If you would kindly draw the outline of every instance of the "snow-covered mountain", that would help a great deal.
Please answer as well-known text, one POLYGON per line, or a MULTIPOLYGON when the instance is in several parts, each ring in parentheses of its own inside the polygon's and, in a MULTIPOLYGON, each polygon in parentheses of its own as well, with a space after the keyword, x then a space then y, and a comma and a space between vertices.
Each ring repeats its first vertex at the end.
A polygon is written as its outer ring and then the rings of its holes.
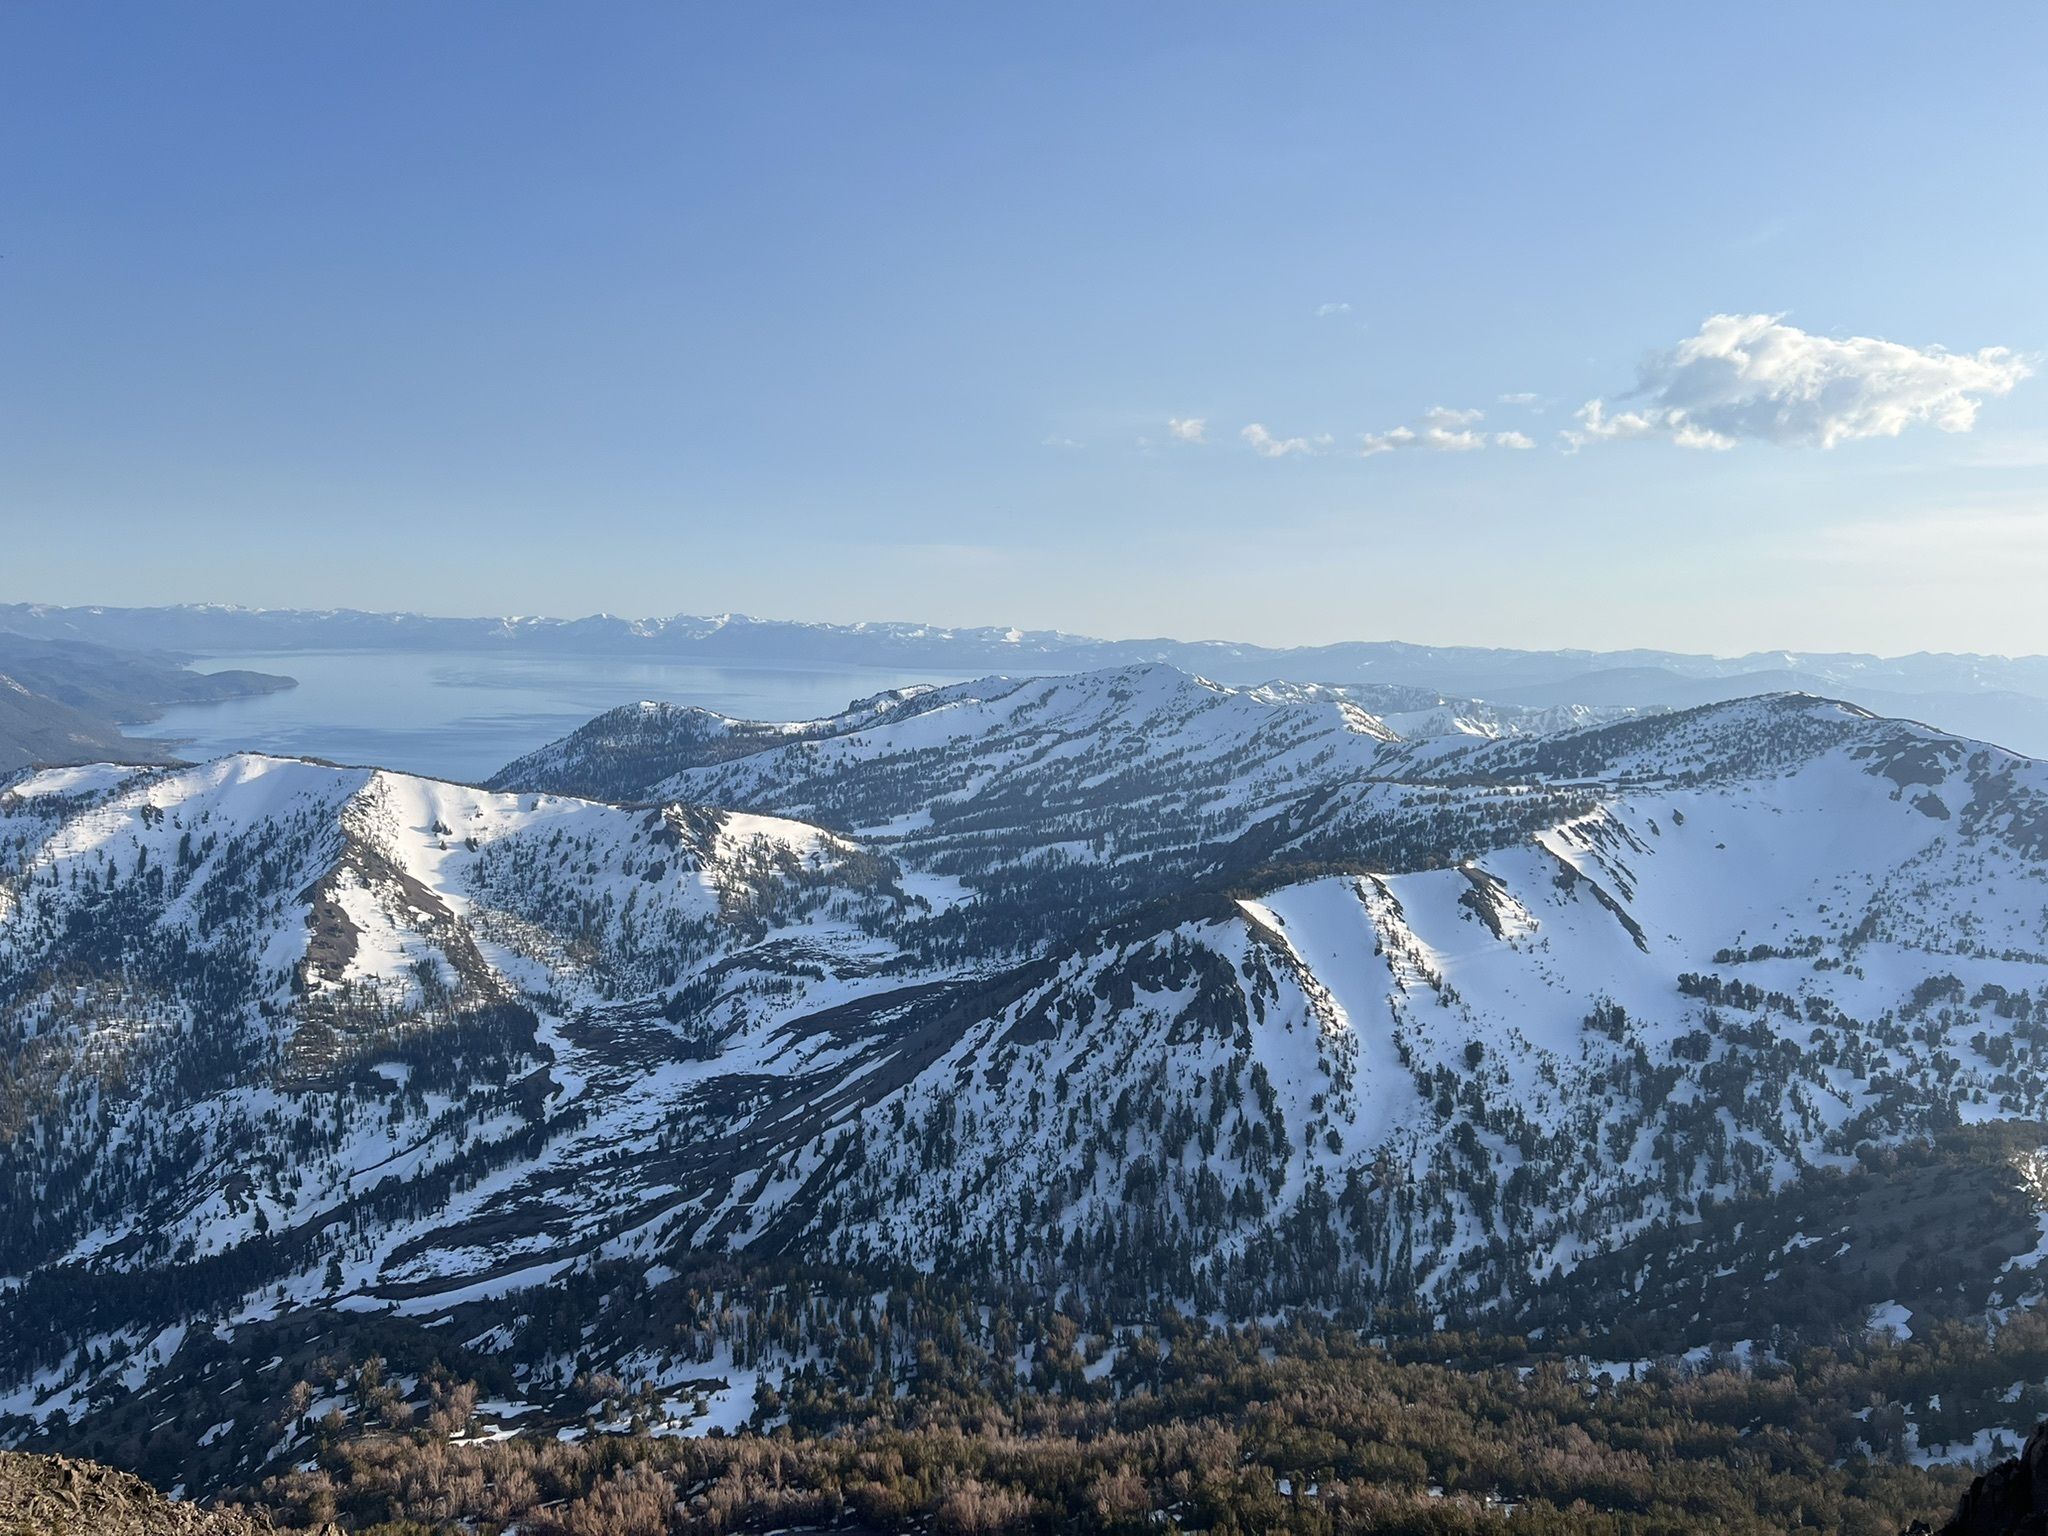
POLYGON ((1504 709, 1407 690, 1273 684, 1231 689, 1158 663, 1062 677, 991 677, 953 687, 902 690, 859 702, 838 716, 788 726, 738 722, 690 708, 648 703, 609 712, 563 740, 509 765, 492 782, 633 801, 673 799, 766 807, 877 840, 926 873, 958 879, 988 912, 1007 903, 1039 908, 1052 871, 1063 871, 1079 916, 1102 919, 1135 896, 1162 896, 1196 874, 1211 875, 1246 865, 1253 845, 1301 807, 1305 794, 1369 780, 1412 751, 1546 732, 1587 719, 1590 713, 1504 709))
POLYGON ((782 786, 794 772, 838 777, 855 763, 891 758, 933 775, 936 794, 947 762, 970 750, 1000 761, 1004 772, 1048 755, 1068 764, 1074 742, 1109 755, 1165 755, 1175 768, 1192 767, 1207 780, 1241 782, 1240 761, 1292 780, 1303 775, 1302 747, 1319 769, 1362 739, 1373 742, 1542 735, 1651 712, 1624 706, 1508 707, 1395 685, 1264 684, 1233 689, 1155 662, 1062 677, 996 675, 949 687, 913 686, 857 701, 839 714, 810 722, 743 722, 690 706, 648 702, 611 711, 570 735, 510 764, 491 781, 500 787, 534 781, 626 798, 726 783, 782 786), (746 769, 706 776, 703 772, 742 758, 766 758, 746 769))
POLYGON ((568 1053, 559 1032, 601 1014, 638 1018, 708 974, 719 977, 720 1015, 662 1020, 670 1045, 703 1055, 759 994, 771 1011, 816 989, 827 965, 861 974, 889 960, 886 932, 906 898, 890 865, 819 829, 771 818, 680 806, 639 812, 544 795, 499 795, 385 773, 245 755, 183 770, 81 769, 37 773, 0 796, 0 995, 14 1095, 6 1261, 13 1269, 103 1252, 142 1264, 200 1257, 346 1202, 396 1172, 411 1186, 462 1156, 474 1165, 498 1136, 547 1117, 568 1089, 546 1069, 568 1053))
MULTIPOLYGON (((1300 1303, 1568 1321, 1575 1274, 1641 1293, 1664 1255, 1718 1232, 1714 1273, 1763 1272, 1837 1231, 1842 1254, 1869 1246, 1823 1196, 1873 1155, 1963 1127, 2048 1117, 2048 765, 1808 695, 1782 695, 1586 724, 1324 687, 1231 688, 1154 666, 883 694, 826 721, 764 726, 651 704, 613 711, 480 788, 259 756, 176 769, 84 768, 18 776, 0 796, 0 1274, 14 1274, 0 1349, 0 1413, 82 1413, 110 1370, 109 1339, 168 1361, 185 1329, 338 1308, 431 1320, 597 1264, 658 1278, 678 1255, 733 1252, 893 1271, 908 1264, 1011 1290, 1066 1290, 1139 1315, 1162 1299, 1245 1317, 1300 1303)), ((1975 1300, 2029 1286, 2040 1233, 2022 1231, 1970 1272, 1975 1300)))

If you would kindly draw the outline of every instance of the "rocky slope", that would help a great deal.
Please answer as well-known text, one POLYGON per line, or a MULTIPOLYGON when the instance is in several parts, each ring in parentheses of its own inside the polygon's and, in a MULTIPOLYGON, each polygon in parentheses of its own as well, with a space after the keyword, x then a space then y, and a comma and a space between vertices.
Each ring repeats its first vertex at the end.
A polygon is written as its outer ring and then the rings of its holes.
POLYGON ((0 1536, 265 1536, 280 1529, 266 1518, 237 1510, 209 1510, 168 1498, 138 1477, 102 1465, 60 1456, 38 1456, 0 1452, 0 1536))

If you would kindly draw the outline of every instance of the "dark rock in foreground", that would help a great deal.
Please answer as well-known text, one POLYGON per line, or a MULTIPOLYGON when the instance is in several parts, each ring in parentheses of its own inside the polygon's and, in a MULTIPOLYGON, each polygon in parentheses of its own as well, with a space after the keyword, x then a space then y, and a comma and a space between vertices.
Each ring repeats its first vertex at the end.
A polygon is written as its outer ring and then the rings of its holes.
POLYGON ((1998 1465, 1976 1479, 1959 1504, 1956 1515, 1941 1528, 1937 1536, 2048 1536, 2048 1421, 2032 1432, 2018 1456, 1998 1465))

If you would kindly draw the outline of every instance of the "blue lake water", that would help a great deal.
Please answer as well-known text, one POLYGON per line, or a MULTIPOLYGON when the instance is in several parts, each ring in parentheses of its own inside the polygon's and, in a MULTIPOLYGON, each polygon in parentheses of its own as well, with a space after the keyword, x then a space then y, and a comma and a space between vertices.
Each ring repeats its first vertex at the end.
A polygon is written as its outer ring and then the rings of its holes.
POLYGON ((565 734, 604 709, 645 699, 692 704, 744 719, 802 720, 836 712, 856 698, 912 683, 961 681, 961 674, 879 668, 685 662, 603 657, 541 657, 437 652, 297 651, 287 653, 222 655, 196 661, 197 671, 241 668, 295 676, 299 687, 260 697, 175 708, 130 734, 174 742, 181 755, 197 760, 239 750, 256 750, 381 766, 467 782, 480 781, 523 753, 565 734))

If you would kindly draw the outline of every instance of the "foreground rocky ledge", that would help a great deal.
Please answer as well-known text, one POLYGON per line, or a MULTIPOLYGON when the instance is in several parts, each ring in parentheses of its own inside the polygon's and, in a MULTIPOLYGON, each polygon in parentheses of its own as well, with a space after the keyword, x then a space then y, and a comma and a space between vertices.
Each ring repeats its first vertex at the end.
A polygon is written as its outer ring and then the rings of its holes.
POLYGON ((66 1457, 0 1452, 0 1536, 271 1536, 278 1530, 267 1520, 239 1510, 209 1510, 169 1498, 139 1477, 95 1463, 66 1457))

